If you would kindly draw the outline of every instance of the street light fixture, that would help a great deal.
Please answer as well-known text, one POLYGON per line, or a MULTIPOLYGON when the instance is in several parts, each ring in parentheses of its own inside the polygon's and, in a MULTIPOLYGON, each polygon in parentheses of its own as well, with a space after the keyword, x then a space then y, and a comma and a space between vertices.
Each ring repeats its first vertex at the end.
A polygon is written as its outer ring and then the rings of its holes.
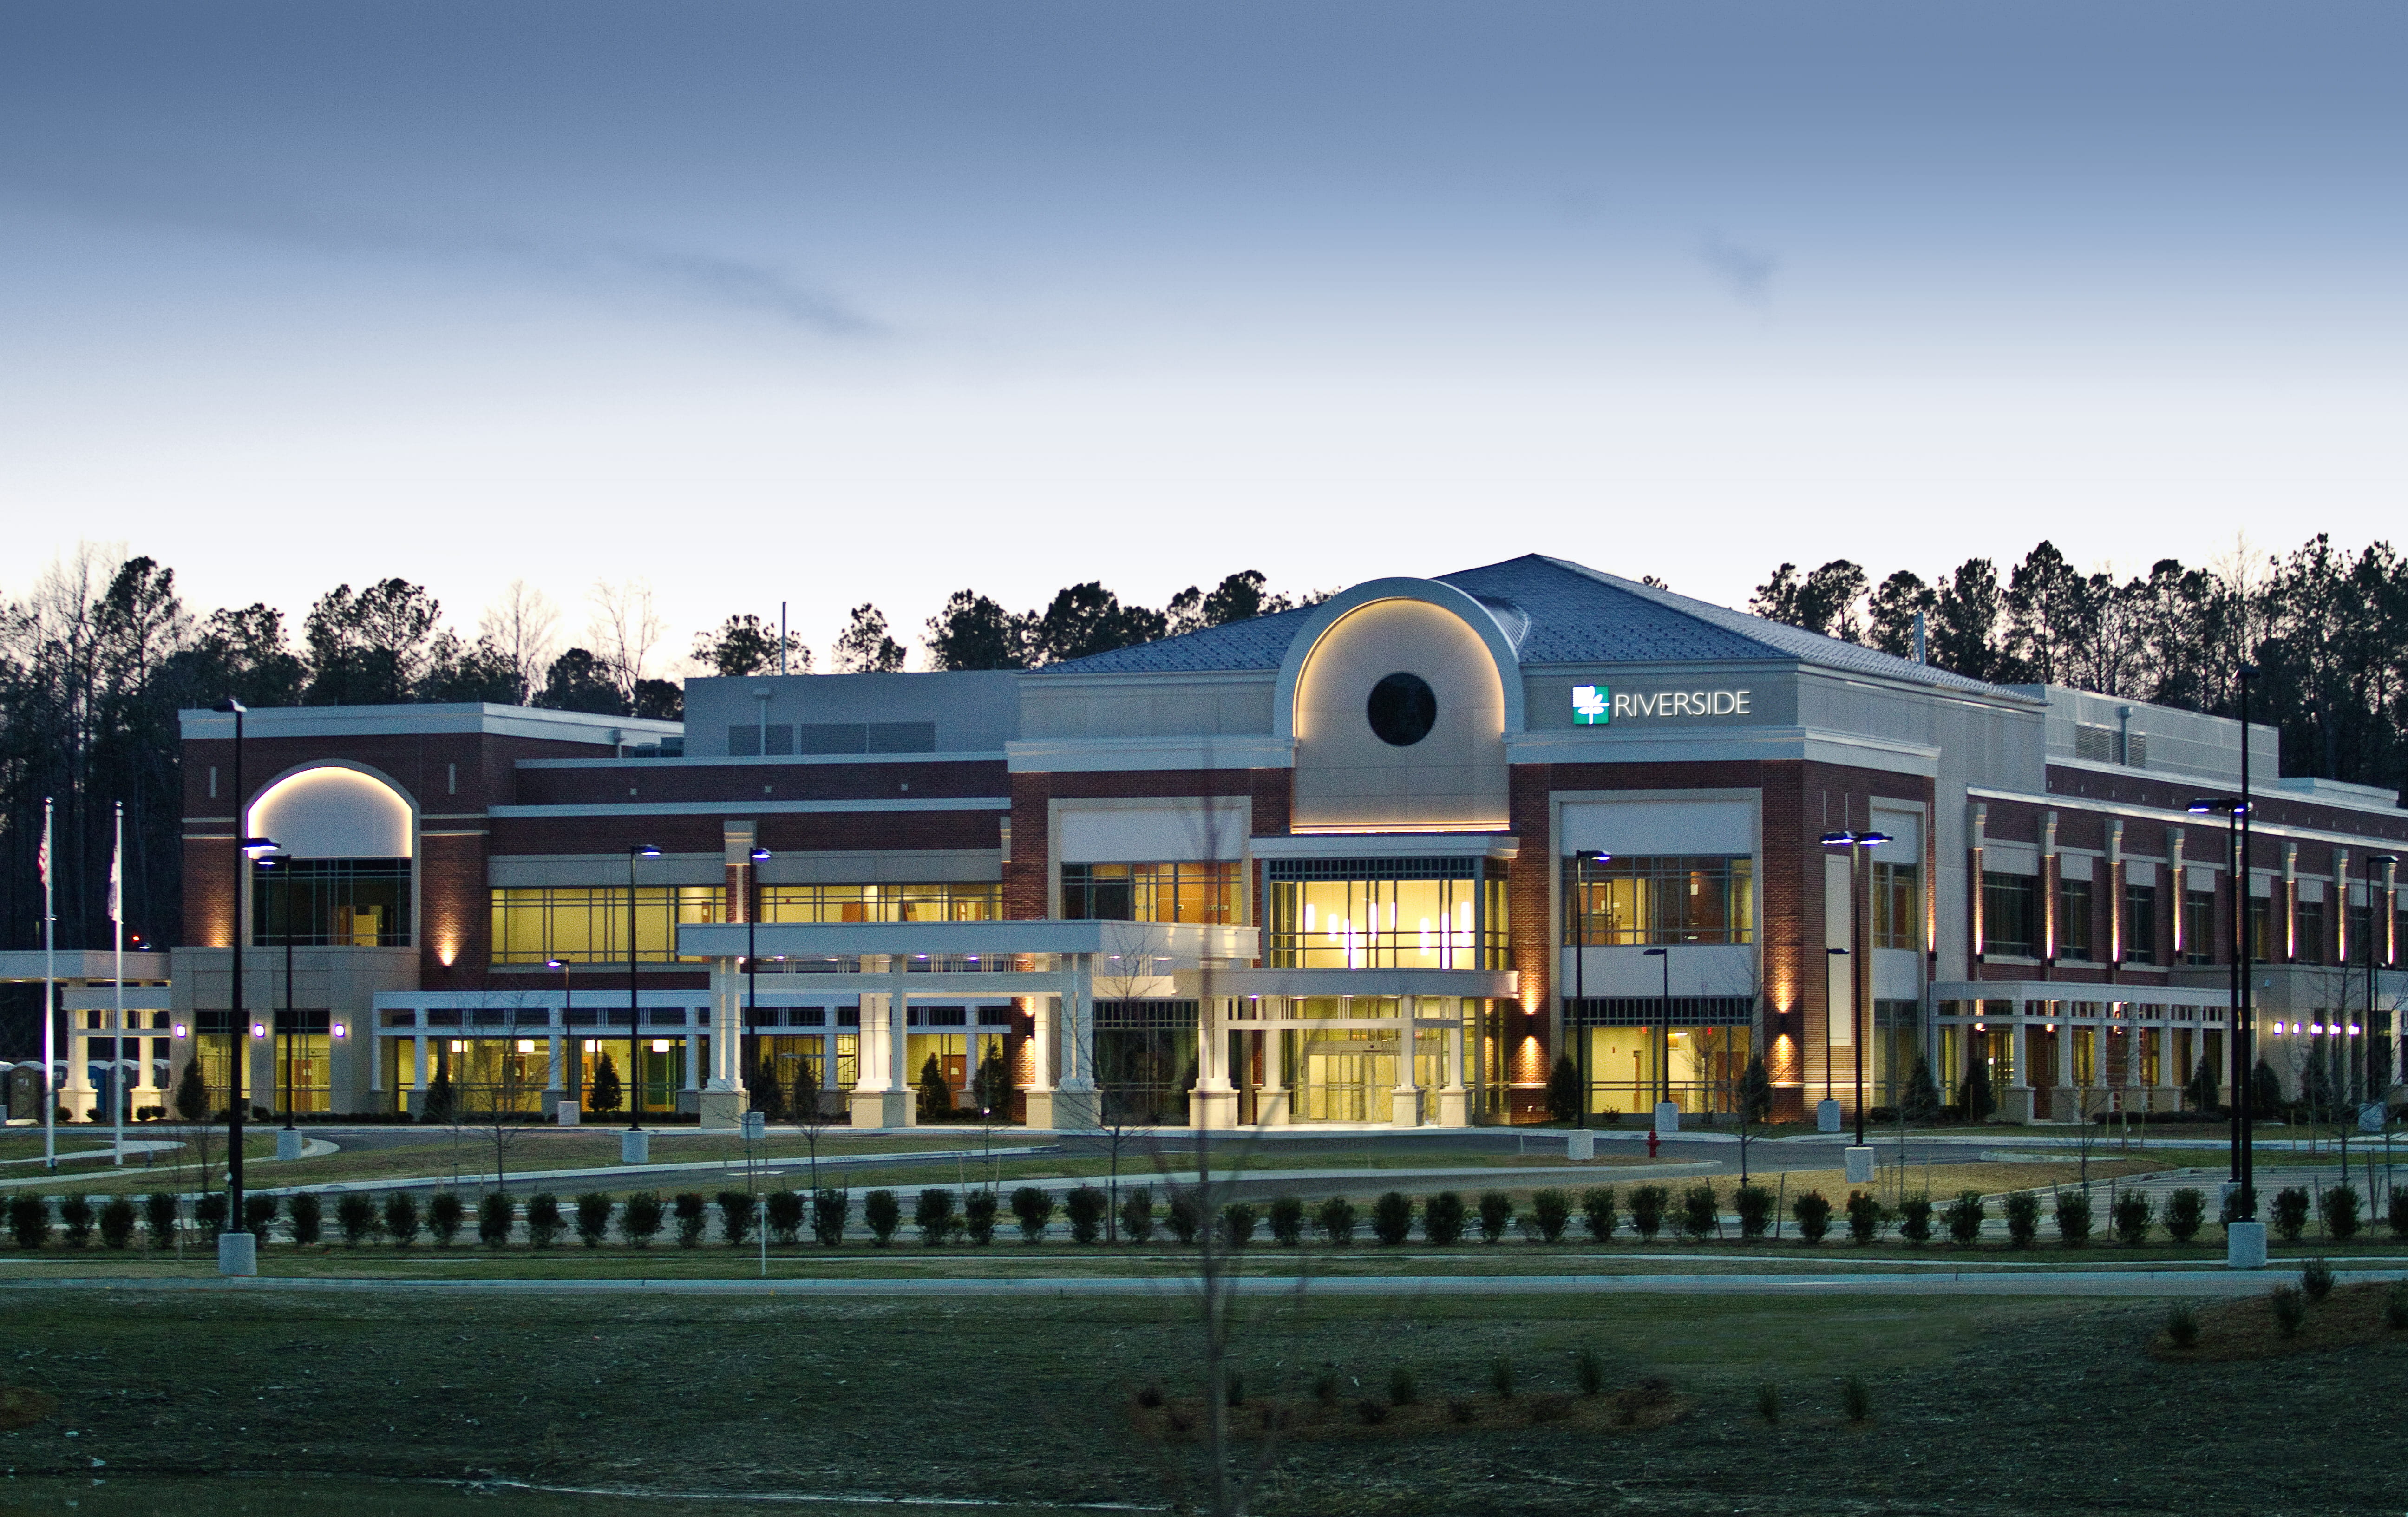
MULTIPOLYGON (((2384 1097, 2376 1087, 2376 1076, 2373 1065, 2374 1031, 2378 996, 2377 871, 2393 869, 2399 861, 2397 854, 2379 852, 2367 855, 2366 916, 2367 1005, 2364 1039, 2359 1055, 2360 1091, 2365 1100, 2379 1103, 2384 1097)), ((2382 913, 2386 919, 2391 914, 2386 900, 2382 913)))
POLYGON ((2225 815, 2228 819, 2227 875, 2232 882, 2232 946, 2229 960, 2229 1081, 2231 1090, 2229 1126, 2229 1178, 2231 1187, 2245 1188, 2251 1168, 2247 1117, 2250 1103, 2249 1070, 2243 1046, 2243 1009, 2250 1000, 2246 921, 2247 872, 2236 863, 2242 858, 2240 829, 2249 809, 2239 796, 2213 795, 2194 798, 2186 809, 2196 815, 2225 815))
POLYGON ((546 967, 559 970, 562 978, 564 1000, 562 1011, 562 1047, 566 1052, 566 1093, 569 1100, 575 1101, 581 1115, 583 1104, 583 1089, 581 1053, 573 1025, 573 992, 570 980, 568 962, 563 957, 547 958, 546 967))
POLYGON ((629 1079, 627 1083, 630 1115, 629 1132, 641 1132, 640 1110, 642 1085, 640 1074, 640 1015, 639 1007, 637 898, 637 860, 661 857, 661 850, 652 844, 633 845, 629 851, 629 928, 627 944, 629 984, 629 1079))
POLYGON ((757 1031, 757 922, 760 895, 757 866, 771 856, 767 848, 755 846, 750 850, 746 880, 747 950, 746 962, 747 980, 746 1036, 751 1040, 748 1048, 743 1038, 739 1038, 739 1048, 746 1061, 738 1081, 749 1075, 757 1078, 759 1060, 759 1035, 757 1031))
POLYGON ((1611 853, 1598 850, 1575 851, 1574 931, 1575 1000, 1576 1045, 1581 1080, 1581 1095, 1576 1113, 1576 1126, 1585 1128, 1589 1107, 1594 1098, 1590 1050, 1590 1033, 1584 989, 1585 949, 1588 945, 1589 892, 1587 869, 1591 864, 1611 859, 1611 853))
POLYGON ((256 1241, 249 1232, 244 1215, 243 1128, 246 1100, 244 1060, 249 1056, 245 1030, 242 952, 251 862, 279 847, 273 839, 248 836, 248 799, 243 778, 245 705, 230 697, 213 708, 220 714, 232 714, 235 723, 233 792, 236 813, 235 889, 231 903, 231 984, 228 1030, 230 1036, 228 1130, 229 1154, 226 1230, 220 1236, 219 1263, 221 1274, 248 1276, 256 1274, 256 1241))
POLYGON ((283 1099, 286 1131, 296 1131, 294 1116, 293 1033, 294 1020, 294 935, 291 916, 293 876, 290 857, 280 852, 258 859, 258 868, 276 871, 284 952, 284 1005, 280 1024, 283 1045, 283 1099))
POLYGON ((1863 852, 1892 841, 1891 836, 1876 831, 1855 832, 1843 830, 1825 833, 1819 841, 1826 848, 1847 848, 1849 867, 1850 941, 1846 949, 1831 949, 1832 954, 1850 956, 1850 1024, 1854 1068, 1855 1145, 1859 1150, 1866 1148, 1865 1126, 1864 1032, 1863 1009, 1869 983, 1865 945, 1863 852))
POLYGON ((1654 1053, 1656 1073, 1654 1081, 1656 1110, 1653 1121, 1660 1124, 1662 1106, 1669 1100, 1669 949, 1664 947, 1646 948, 1641 955, 1658 957, 1662 967, 1661 989, 1654 1053))

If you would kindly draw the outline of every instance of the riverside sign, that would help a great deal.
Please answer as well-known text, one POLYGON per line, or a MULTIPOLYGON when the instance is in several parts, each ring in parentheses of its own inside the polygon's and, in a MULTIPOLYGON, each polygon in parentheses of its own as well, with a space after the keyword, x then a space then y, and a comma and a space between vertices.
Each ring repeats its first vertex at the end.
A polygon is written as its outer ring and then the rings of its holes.
POLYGON ((1739 716, 1751 715, 1751 691, 1742 689, 1688 690, 1615 693, 1606 685, 1578 685, 1571 689, 1572 718, 1577 725, 1607 725, 1616 719, 1632 720, 1739 716))

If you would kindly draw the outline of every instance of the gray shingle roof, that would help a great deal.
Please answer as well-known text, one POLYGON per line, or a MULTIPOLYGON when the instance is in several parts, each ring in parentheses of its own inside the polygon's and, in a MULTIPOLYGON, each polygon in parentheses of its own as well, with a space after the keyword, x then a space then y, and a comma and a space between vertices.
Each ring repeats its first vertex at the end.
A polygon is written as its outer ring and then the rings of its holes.
MULTIPOLYGON (((1479 600, 1496 614, 1523 665, 1792 659, 1819 667, 1969 692, 1992 692, 1994 688, 1978 680, 1542 555, 1533 554, 1436 577, 1479 600)), ((1054 671, 1085 673, 1167 673, 1277 669, 1290 643, 1312 614, 1310 608, 1280 613, 1050 666, 1054 671)))

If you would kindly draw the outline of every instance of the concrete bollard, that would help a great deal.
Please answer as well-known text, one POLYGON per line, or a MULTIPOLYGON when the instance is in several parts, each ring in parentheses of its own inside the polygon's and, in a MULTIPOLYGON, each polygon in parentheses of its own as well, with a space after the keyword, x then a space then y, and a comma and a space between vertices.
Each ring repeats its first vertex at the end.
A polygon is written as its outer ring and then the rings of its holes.
POLYGON ((230 1232, 220 1234, 218 1240, 219 1269, 222 1276, 236 1277, 253 1277, 257 1275, 256 1238, 250 1232, 230 1232))
POLYGON ((1655 1106, 1655 1129, 1658 1134, 1669 1137, 1680 1132, 1680 1112, 1676 1102, 1669 1101, 1659 1101, 1655 1106))
POLYGON ((1569 1161, 1581 1162, 1594 1161, 1595 1156, 1595 1137, 1593 1133, 1584 1130, 1570 1132, 1567 1138, 1567 1157, 1569 1161))
POLYGON ((297 1160, 303 1156, 307 1139, 298 1129, 279 1129, 277 1136, 277 1159, 280 1161, 297 1160))
POLYGON ((2239 1269, 2254 1269, 2265 1267, 2268 1262, 2267 1225, 2261 1222, 2236 1222, 2227 1224, 2228 1267, 2239 1269))
POLYGON ((555 1116, 557 1124, 564 1126, 579 1125, 581 1118, 581 1109, 579 1101, 565 1099, 555 1102, 555 1116))
POLYGON ((1874 1178, 1874 1149, 1868 1144, 1847 1147, 1843 1152, 1844 1173, 1845 1182, 1852 1184, 1870 1184, 1874 1178))
POLYGON ((1842 1131, 1842 1126, 1841 1104, 1835 1099, 1827 1097, 1817 1103, 1815 1109, 1816 1129, 1819 1134, 1835 1134, 1842 1131))
POLYGON ((627 1165, 644 1165, 649 1163, 650 1132, 645 1130, 627 1130, 621 1133, 622 1144, 621 1163, 627 1165))

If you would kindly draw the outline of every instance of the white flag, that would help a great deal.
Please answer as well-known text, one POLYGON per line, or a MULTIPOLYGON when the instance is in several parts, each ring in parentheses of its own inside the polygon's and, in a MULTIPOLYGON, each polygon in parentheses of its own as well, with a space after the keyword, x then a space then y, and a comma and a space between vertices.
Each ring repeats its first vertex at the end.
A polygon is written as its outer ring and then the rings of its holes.
POLYGON ((122 864, 122 837, 113 854, 108 888, 108 916, 114 922, 122 923, 121 873, 122 864))

